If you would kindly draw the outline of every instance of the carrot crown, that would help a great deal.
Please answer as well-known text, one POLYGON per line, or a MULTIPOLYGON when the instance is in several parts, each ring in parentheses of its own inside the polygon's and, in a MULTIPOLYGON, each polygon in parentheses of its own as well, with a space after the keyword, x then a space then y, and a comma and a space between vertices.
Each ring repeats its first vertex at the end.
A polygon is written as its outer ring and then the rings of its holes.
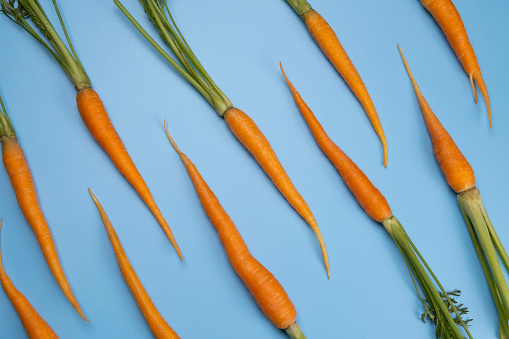
POLYGON ((6 109, 2 100, 1 95, 0 98, 0 107, 1 105, 0 112, 0 138, 5 137, 11 137, 15 136, 15 132, 8 116, 6 109))
POLYGON ((303 17, 305 13, 312 9, 310 4, 305 0, 286 0, 294 10, 299 16, 303 17))
POLYGON ((74 86, 78 91, 83 88, 91 86, 90 81, 72 45, 55 0, 52 1, 60 23, 66 38, 69 48, 65 45, 52 25, 40 4, 38 0, 0 0, 1 11, 10 19, 21 27, 45 47, 48 51, 56 60, 64 70, 72 81, 74 86), (30 18, 33 24, 40 32, 39 34, 28 22, 26 18, 30 18))
POLYGON ((135 27, 148 41, 184 78, 190 82, 215 109, 217 113, 221 116, 232 106, 231 102, 228 98, 213 81, 192 51, 177 26, 170 12, 165 0, 140 0, 141 3, 151 22, 155 25, 159 32, 161 37, 174 53, 179 62, 170 56, 141 26, 120 2, 119 0, 115 0, 114 2, 128 19, 135 27))

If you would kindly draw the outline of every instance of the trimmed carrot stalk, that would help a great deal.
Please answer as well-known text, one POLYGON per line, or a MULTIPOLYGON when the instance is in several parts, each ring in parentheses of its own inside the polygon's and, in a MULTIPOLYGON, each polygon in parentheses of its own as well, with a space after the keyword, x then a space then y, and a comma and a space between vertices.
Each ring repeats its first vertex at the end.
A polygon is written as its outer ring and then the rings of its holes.
POLYGON ((91 190, 89 188, 89 192, 99 212, 115 254, 121 272, 146 321, 155 337, 159 339, 178 339, 179 337, 175 331, 170 327, 161 315, 153 303, 138 277, 131 265, 123 249, 116 233, 105 211, 91 190))
POLYGON ((268 270, 251 255, 248 248, 234 224, 214 194, 191 161, 178 147, 170 136, 165 123, 165 130, 171 144, 180 157, 185 166, 197 193, 203 208, 217 231, 231 265, 244 283, 266 317, 279 329, 285 329, 291 338, 305 338, 296 322, 297 313, 293 304, 282 286, 269 270, 268 270))
POLYGON ((456 302, 452 297, 459 296, 460 291, 446 292, 430 268, 409 237, 401 224, 394 216, 385 198, 377 188, 371 183, 367 177, 356 165, 328 136, 319 122, 285 74, 281 65, 280 66, 284 77, 294 97, 296 103, 319 146, 339 172, 348 188, 369 217, 381 223, 394 241, 404 259, 419 297, 423 304, 425 311, 421 317, 423 321, 428 317, 436 326, 437 338, 446 332, 449 338, 463 339, 463 336, 456 324, 460 325, 471 339, 472 338, 466 326, 470 320, 463 320, 462 315, 467 314, 467 309, 461 305, 456 306, 456 302))
POLYGON ((345 81, 361 104, 369 119, 383 146, 384 166, 387 167, 388 153, 387 142, 378 116, 373 103, 365 86, 357 70, 341 44, 336 34, 325 19, 317 12, 316 12, 306 0, 286 0, 294 10, 302 19, 311 35, 322 51, 345 81))
MULTIPOLYGON (((0 253, 0 282, 4 290, 18 314, 27 334, 30 339, 44 339, 59 338, 52 329, 42 317, 38 313, 23 294, 17 290, 3 268, 1 252, 0 253)), ((2 225, 2 220, 0 220, 0 230, 2 225)))
POLYGON ((486 103, 490 127, 492 129, 491 115, 491 111, 488 93, 474 50, 469 40, 467 33, 460 15, 455 6, 451 0, 421 0, 421 4, 428 10, 440 27, 458 58, 465 71, 469 77, 471 84, 476 104, 477 102, 477 94, 474 82, 477 84, 484 98, 486 103))

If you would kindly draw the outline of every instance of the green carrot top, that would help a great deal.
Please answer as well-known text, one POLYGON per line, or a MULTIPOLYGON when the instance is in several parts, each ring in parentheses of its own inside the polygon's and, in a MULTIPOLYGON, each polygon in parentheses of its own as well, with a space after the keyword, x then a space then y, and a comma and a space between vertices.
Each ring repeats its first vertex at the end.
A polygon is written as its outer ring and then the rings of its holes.
POLYGON ((15 136, 15 132, 8 116, 6 109, 2 100, 1 95, 0 98, 0 107, 1 105, 0 112, 0 138, 7 137, 13 137, 15 136))
POLYGON ((312 9, 310 4, 305 0, 286 0, 298 15, 302 17, 302 16, 310 10, 312 9))
POLYGON ((141 26, 120 2, 119 0, 114 0, 115 3, 123 13, 136 28, 161 55, 185 78, 195 87, 217 112, 221 117, 232 106, 231 102, 227 97, 212 80, 206 71, 192 51, 177 26, 169 10, 165 0, 140 0, 150 20, 156 27, 165 43, 170 47, 180 64, 165 51, 141 26))
POLYGON ((43 45, 56 60, 68 75, 77 91, 86 87, 91 87, 90 81, 72 45, 55 0, 52 1, 60 23, 66 38, 69 48, 65 45, 46 15, 38 0, 0 0, 1 11, 10 19, 21 27, 28 33, 43 45), (31 19, 32 25, 27 21, 27 18, 31 19), (34 25, 40 32, 39 34, 33 27, 34 25))

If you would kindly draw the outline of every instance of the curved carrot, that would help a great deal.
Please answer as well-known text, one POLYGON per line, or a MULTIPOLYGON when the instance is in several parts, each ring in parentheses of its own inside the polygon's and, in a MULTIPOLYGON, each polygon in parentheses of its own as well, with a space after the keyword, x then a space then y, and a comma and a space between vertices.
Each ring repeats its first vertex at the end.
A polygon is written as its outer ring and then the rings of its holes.
MULTIPOLYGON (((11 280, 3 269, 1 251, 0 253, 0 282, 3 288, 6 293, 19 316, 23 326, 30 339, 44 339, 59 338, 52 329, 42 317, 37 312, 23 294, 16 289, 11 280)), ((2 220, 0 220, 0 230, 2 225, 2 220)))
POLYGON ((304 0, 286 0, 303 20, 311 35, 322 51, 332 64, 348 85, 363 107, 369 119, 383 146, 384 166, 387 166, 388 151, 386 139, 378 116, 373 103, 363 82, 355 67, 340 42, 336 34, 325 19, 317 12, 304 0))
POLYGON ((401 49, 398 44, 399 50, 415 91, 428 131, 431 137, 435 156, 450 187, 457 193, 465 191, 475 186, 475 180, 474 171, 449 134, 432 111, 422 94, 411 72, 401 49))
POLYGON ((242 280, 265 315, 277 328, 286 329, 296 322, 296 310, 287 294, 282 286, 268 270, 252 256, 236 227, 216 197, 191 161, 177 146, 169 134, 165 124, 165 128, 169 141, 180 157, 186 168, 205 211, 217 231, 231 265, 242 280))
POLYGON ((440 27, 469 77, 471 84, 476 104, 477 102, 477 94, 474 82, 477 83, 486 103, 488 113, 490 128, 492 128, 491 117, 491 111, 488 93, 474 50, 469 40, 467 33, 460 15, 455 6, 451 0, 421 0, 421 4, 428 10, 440 27))
POLYGON ((101 218, 103 222, 114 251, 121 272, 142 313, 154 336, 159 339, 178 339, 179 337, 175 331, 170 327, 158 311, 149 296, 135 272, 130 263, 123 249, 116 233, 112 225, 103 208, 91 190, 89 188, 89 192, 99 212, 101 218))
POLYGON ((293 95, 297 105, 308 125, 319 146, 331 161, 339 172, 347 186, 366 213, 373 219, 380 222, 392 216, 392 212, 385 198, 366 176, 357 166, 328 136, 321 125, 288 78, 284 72, 281 62, 280 67, 283 75, 293 95))

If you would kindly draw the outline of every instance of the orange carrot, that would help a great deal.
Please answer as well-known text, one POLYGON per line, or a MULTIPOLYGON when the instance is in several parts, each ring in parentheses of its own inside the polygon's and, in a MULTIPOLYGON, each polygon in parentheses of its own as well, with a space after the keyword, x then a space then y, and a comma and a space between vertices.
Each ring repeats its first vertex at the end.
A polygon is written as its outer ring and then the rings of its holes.
POLYGON ((428 10, 440 27, 469 77, 475 100, 477 104, 477 94, 474 82, 477 83, 486 103, 488 113, 490 128, 492 128, 491 117, 491 111, 488 93, 474 50, 469 40, 467 33, 460 15, 455 6, 451 0, 421 0, 421 4, 428 10))
POLYGON ((201 203, 206 213, 217 231, 231 265, 242 280, 265 315, 277 328, 286 329, 296 323, 296 310, 284 289, 271 272, 267 269, 253 257, 233 222, 192 162, 184 153, 180 151, 168 132, 165 121, 165 130, 171 144, 181 158, 192 181, 201 203))
MULTIPOLYGON (((0 282, 3 288, 6 293, 19 316, 23 326, 30 339, 44 339, 59 338, 52 329, 42 317, 37 312, 23 294, 16 289, 11 280, 7 275, 3 268, 1 252, 0 255, 0 282)), ((0 222, 0 230, 1 228, 3 218, 0 222)))
POLYGON ((442 125, 429 106, 422 94, 411 72, 401 49, 398 44, 398 47, 411 80, 429 133, 432 137, 433 148, 435 156, 450 187, 457 193, 465 191, 475 186, 475 181, 474 172, 470 165, 449 134, 442 125))
POLYGON ((386 139, 378 116, 373 103, 363 82, 355 67, 340 42, 336 34, 325 19, 317 12, 312 8, 306 0, 286 0, 302 19, 313 38, 328 59, 343 78, 359 101, 363 107, 369 119, 383 146, 384 166, 387 166, 388 151, 386 139))
POLYGON ((117 259, 120 270, 146 321, 155 337, 159 339, 178 339, 179 337, 175 331, 170 327, 158 311, 149 296, 135 272, 130 263, 123 249, 116 233, 112 225, 103 208, 91 190, 89 188, 89 192, 99 212, 101 218, 103 222, 117 259))

